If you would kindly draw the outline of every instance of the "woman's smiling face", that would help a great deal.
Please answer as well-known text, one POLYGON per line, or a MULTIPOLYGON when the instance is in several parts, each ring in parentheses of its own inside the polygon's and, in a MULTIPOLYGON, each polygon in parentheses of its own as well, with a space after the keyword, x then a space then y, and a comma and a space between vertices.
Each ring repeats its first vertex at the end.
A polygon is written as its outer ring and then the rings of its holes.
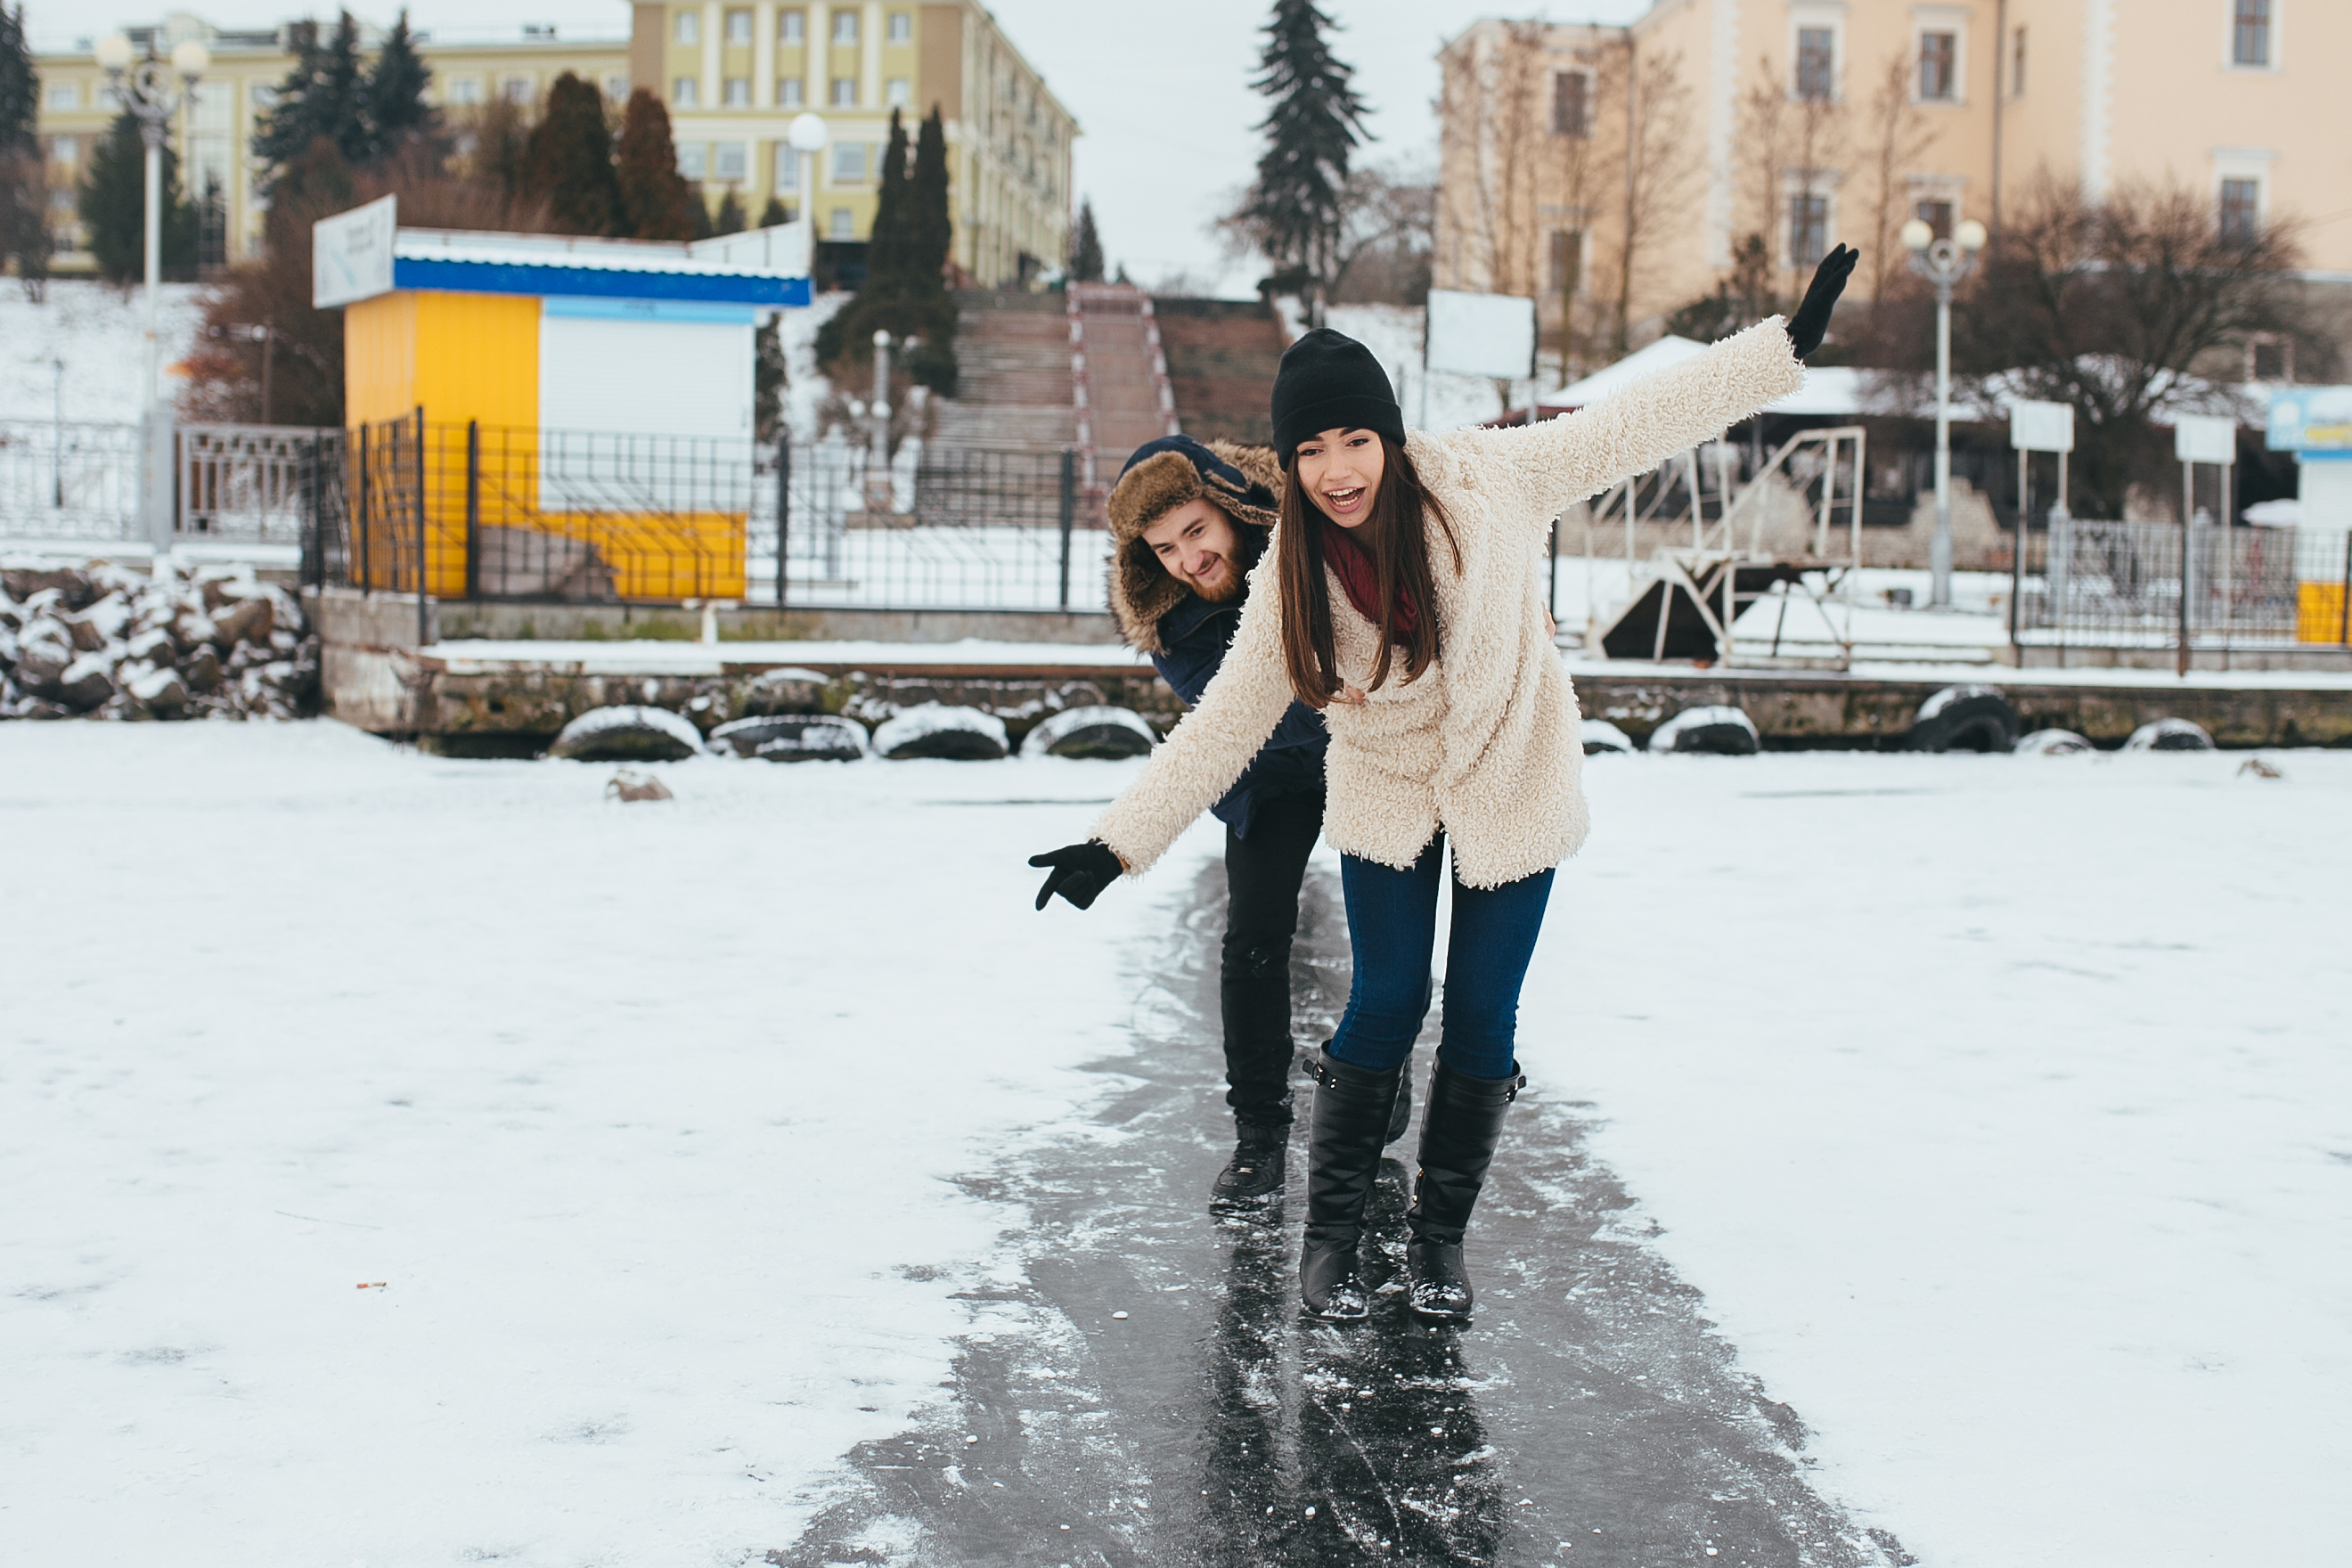
POLYGON ((1293 459, 1301 489, 1324 514, 1344 528, 1357 528, 1369 517, 1385 469, 1385 448, 1377 432, 1362 428, 1329 428, 1299 443, 1293 459))

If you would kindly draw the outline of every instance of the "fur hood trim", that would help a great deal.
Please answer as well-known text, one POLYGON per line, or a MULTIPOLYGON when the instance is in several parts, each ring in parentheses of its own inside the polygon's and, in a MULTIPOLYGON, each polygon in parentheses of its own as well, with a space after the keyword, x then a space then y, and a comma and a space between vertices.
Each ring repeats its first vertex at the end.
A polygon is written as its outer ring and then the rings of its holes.
POLYGON ((1150 656, 1166 651, 1158 628, 1160 620, 1192 592, 1166 571, 1141 535, 1171 511, 1195 500, 1207 499, 1238 525, 1269 533, 1276 521, 1283 475, 1272 447, 1215 440, 1204 444, 1180 436, 1156 441, 1139 450, 1109 495, 1107 509, 1112 548, 1107 595, 1125 642, 1150 656))

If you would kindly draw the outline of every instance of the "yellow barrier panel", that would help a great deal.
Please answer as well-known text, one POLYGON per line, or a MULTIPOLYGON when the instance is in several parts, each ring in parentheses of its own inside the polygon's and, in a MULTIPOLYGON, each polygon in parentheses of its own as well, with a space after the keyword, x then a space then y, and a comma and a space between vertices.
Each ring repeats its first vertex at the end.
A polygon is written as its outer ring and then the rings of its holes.
POLYGON ((2339 583, 2304 582, 2298 584, 2296 641, 2309 643, 2340 644, 2345 641, 2345 586, 2339 583))

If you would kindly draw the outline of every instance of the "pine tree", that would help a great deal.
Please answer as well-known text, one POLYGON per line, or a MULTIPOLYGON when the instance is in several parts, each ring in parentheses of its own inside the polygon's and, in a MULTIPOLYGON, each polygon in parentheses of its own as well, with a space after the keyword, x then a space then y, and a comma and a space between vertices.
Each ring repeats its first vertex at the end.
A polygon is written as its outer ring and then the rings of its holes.
POLYGON ((0 152, 36 150, 38 81, 25 30, 23 7, 21 3, 14 13, 0 4, 0 152))
POLYGON ((778 196, 771 195, 761 215, 759 227, 765 228, 782 226, 789 222, 786 210, 778 196))
POLYGON ((909 223, 909 260, 911 269, 931 285, 942 286, 951 253, 953 235, 950 192, 950 176, 941 111, 936 103, 919 130, 911 177, 909 223))
POLYGON ((550 87, 545 115, 530 133, 525 162, 526 187, 548 201, 556 232, 592 236, 610 236, 625 228, 620 191, 614 163, 613 146, 598 89, 567 70, 550 87))
POLYGON ((626 104, 614 162, 623 233, 641 239, 680 240, 689 237, 694 227, 689 205, 699 205, 677 167, 677 157, 668 115, 659 98, 648 89, 635 89, 626 104))
POLYGON ((904 126, 895 112, 878 192, 877 217, 867 247, 867 274, 856 298, 821 327, 815 344, 820 361, 845 374, 870 363, 872 335, 877 330, 888 331, 897 340, 917 337, 920 343, 899 363, 909 379, 952 396, 959 374, 953 349, 958 313, 944 282, 952 234, 943 124, 936 109, 922 126, 910 174, 904 126))
POLYGON ((1078 216, 1073 230, 1068 258, 1068 274, 1071 280, 1078 282, 1100 282, 1103 277, 1105 259, 1089 199, 1082 201, 1078 216))
MULTIPOLYGON (((89 236, 89 247, 103 277, 124 285, 144 277, 144 144, 137 120, 127 112, 118 115, 106 137, 95 143, 79 200, 79 212, 89 236)), ((160 153, 163 202, 161 259, 164 270, 185 273, 196 263, 197 214, 180 191, 176 154, 167 143, 160 153)))
POLYGON ((432 72, 417 53, 404 7, 383 42, 364 87, 364 109, 376 158, 382 158, 436 130, 437 114, 425 100, 432 72))
POLYGON ((343 12, 329 41, 320 44, 316 22, 293 24, 289 33, 299 58, 278 90, 278 100, 252 138, 251 153, 272 172, 308 152, 313 142, 322 138, 331 142, 345 163, 355 168, 373 162, 380 150, 369 125, 357 25, 348 12, 343 12))
POLYGON ((26 36, 22 5, 12 13, 0 4, 0 261, 13 260, 27 296, 39 300, 52 246, 47 227, 46 174, 36 133, 37 79, 26 36))
POLYGON ((713 235, 730 235, 742 232, 747 226, 746 212, 736 190, 730 185, 724 192, 713 221, 713 235))
POLYGON ((689 239, 698 240, 713 237, 716 232, 711 212, 701 185, 698 183, 688 186, 690 195, 687 209, 689 239))
POLYGON ((1277 267, 1303 267, 1318 289, 1334 275, 1341 222, 1341 194, 1349 177, 1351 150, 1366 138, 1361 123, 1366 106, 1350 87, 1351 68, 1334 58, 1324 35, 1331 21, 1309 0, 1276 0, 1261 59, 1262 73, 1251 85, 1273 101, 1268 116, 1258 127, 1268 138, 1255 180, 1239 216, 1265 256, 1277 267))
POLYGON ((877 183, 877 207, 866 250, 867 287, 896 294, 910 268, 909 190, 908 181, 908 141, 898 110, 893 108, 887 142, 877 183))

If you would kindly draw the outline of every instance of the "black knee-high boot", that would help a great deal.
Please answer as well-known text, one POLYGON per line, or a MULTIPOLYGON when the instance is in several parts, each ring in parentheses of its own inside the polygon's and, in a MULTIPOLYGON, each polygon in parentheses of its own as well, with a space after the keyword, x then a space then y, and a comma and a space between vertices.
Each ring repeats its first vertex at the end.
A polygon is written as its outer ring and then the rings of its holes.
POLYGON ((1500 1079, 1475 1079, 1454 1071, 1441 1058, 1433 1068, 1421 1142, 1414 1201, 1406 1219, 1412 1234, 1407 1249, 1412 1310, 1424 1320, 1463 1322, 1470 1318, 1475 1297, 1463 1268, 1462 1241, 1497 1143, 1505 1111, 1527 1080, 1516 1070, 1500 1079))
POLYGON ((1353 1320, 1369 1315, 1369 1296, 1360 1279, 1358 1253, 1362 1217, 1377 1170, 1402 1069, 1370 1071, 1336 1059, 1326 1049, 1318 1058, 1309 1139, 1308 1207, 1300 1274, 1302 1300, 1307 1311, 1328 1320, 1353 1320))

